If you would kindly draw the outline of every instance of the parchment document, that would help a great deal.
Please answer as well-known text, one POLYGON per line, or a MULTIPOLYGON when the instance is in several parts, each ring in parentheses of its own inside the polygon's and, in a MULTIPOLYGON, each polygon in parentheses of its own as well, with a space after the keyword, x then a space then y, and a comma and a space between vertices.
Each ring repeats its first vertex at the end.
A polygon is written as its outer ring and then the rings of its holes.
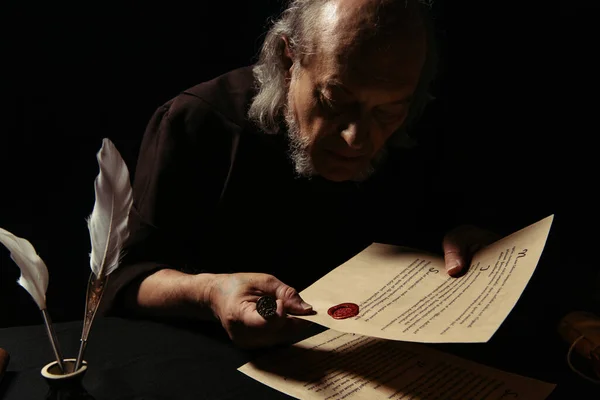
POLYGON ((304 399, 365 399, 460 400, 469 399, 486 400, 517 399, 538 400, 545 399, 554 389, 555 385, 501 371, 428 348, 419 344, 386 340, 360 335, 329 330, 298 343, 285 350, 246 364, 237 370, 258 381, 293 397, 304 399))
POLYGON ((552 215, 478 251, 473 257, 471 266, 466 274, 458 278, 449 277, 445 271, 443 257, 389 245, 377 244, 372 245, 301 292, 303 299, 313 306, 317 314, 299 317, 339 331, 396 340, 430 343, 471 342, 487 342, 496 331, 512 309, 532 276, 543 250, 553 219, 552 215), (347 302, 359 304, 359 312, 357 316, 345 319, 334 319, 327 314, 330 307, 347 302))

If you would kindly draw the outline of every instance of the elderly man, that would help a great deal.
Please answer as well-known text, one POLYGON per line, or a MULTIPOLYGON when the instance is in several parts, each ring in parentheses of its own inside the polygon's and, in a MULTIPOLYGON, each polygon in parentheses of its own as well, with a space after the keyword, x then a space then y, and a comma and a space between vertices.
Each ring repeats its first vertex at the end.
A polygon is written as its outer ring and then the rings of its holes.
MULTIPOLYGON (((134 184, 133 235, 122 267, 112 279, 103 304, 112 312, 132 312, 141 315, 218 319, 233 342, 244 347, 267 346, 284 340, 303 322, 289 315, 312 313, 311 306, 302 300, 295 289, 300 290, 372 242, 375 227, 381 224, 381 188, 394 184, 402 190, 402 179, 389 180, 379 169, 385 169, 386 149, 403 140, 406 127, 417 119, 426 101, 435 59, 426 7, 415 0, 294 0, 275 23, 265 39, 259 61, 254 67, 238 69, 185 91, 158 109, 148 126, 141 148, 134 184), (256 312, 256 301, 262 294, 276 297, 277 315, 266 320, 256 312)), ((469 251, 491 238, 474 227, 459 228, 444 237, 443 244, 448 273, 455 276, 469 262, 469 251)))

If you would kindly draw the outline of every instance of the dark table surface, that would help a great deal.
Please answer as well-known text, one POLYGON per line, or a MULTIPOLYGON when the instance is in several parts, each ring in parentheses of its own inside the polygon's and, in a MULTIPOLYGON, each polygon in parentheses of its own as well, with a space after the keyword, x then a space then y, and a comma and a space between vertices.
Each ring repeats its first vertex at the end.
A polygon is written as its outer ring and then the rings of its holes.
MULTIPOLYGON (((223 334, 221 328, 209 323, 187 325, 115 318, 104 318, 95 321, 85 358, 90 366, 83 380, 84 387, 97 400, 154 399, 283 399, 289 397, 254 380, 239 372, 237 368, 266 351, 246 351, 235 348, 223 334)), ((568 369, 565 360, 566 346, 556 334, 550 333, 545 337, 532 337, 518 329, 523 321, 507 320, 489 343, 479 344, 431 345, 436 348, 500 369, 557 384, 557 388, 548 399, 600 399, 600 387, 587 382, 568 369)), ((10 352, 11 360, 6 374, 0 385, 0 400, 44 399, 49 388, 40 374, 41 367, 54 360, 43 325, 0 329, 0 346, 10 352)), ((65 357, 75 357, 78 347, 82 322, 68 322, 54 325, 65 357)), ((307 337, 323 329, 316 326, 307 337)))

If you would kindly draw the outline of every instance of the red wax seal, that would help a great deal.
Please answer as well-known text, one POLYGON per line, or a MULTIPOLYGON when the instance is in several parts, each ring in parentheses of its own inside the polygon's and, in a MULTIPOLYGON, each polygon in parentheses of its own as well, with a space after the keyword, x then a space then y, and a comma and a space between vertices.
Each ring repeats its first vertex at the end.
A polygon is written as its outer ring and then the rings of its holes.
POLYGON ((343 319, 353 317, 357 315, 359 311, 358 305, 353 303, 342 303, 332 307, 328 309, 328 313, 332 318, 337 319, 343 319))

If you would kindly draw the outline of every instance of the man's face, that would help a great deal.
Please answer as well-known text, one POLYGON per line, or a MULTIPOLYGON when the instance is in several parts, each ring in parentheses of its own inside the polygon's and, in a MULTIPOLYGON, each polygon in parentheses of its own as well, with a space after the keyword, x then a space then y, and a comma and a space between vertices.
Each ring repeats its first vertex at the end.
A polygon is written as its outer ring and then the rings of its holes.
POLYGON ((344 26, 339 25, 331 32, 329 44, 319 46, 319 51, 302 66, 295 65, 291 70, 286 118, 290 132, 292 151, 297 171, 304 174, 316 174, 332 181, 363 180, 372 172, 374 163, 382 154, 386 141, 404 123, 409 110, 411 98, 417 86, 425 57, 425 34, 414 28, 410 34, 398 35, 381 43, 376 40, 365 41, 362 45, 356 45, 354 32, 343 33, 344 26))

